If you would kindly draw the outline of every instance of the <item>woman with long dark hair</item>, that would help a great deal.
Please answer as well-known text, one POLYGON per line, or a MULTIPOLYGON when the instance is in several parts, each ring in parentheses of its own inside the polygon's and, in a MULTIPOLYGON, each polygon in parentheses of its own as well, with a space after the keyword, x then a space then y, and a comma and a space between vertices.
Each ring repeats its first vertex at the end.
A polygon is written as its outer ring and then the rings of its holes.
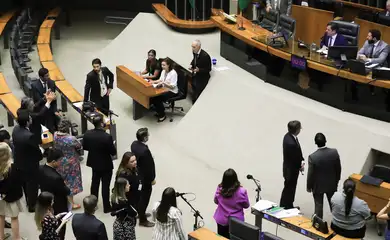
POLYGON ((370 217, 371 213, 369 208, 366 202, 360 199, 354 195, 356 186, 354 181, 350 179, 344 180, 343 192, 336 192, 331 200, 332 204, 332 214, 333 216, 331 224, 331 228, 338 234, 345 237, 350 238, 362 238, 365 236, 366 226, 366 219, 370 217))
POLYGON ((126 179, 121 177, 116 179, 111 198, 112 210, 112 215, 116 216, 116 220, 114 221, 113 228, 113 240, 136 240, 135 228, 136 222, 136 217, 137 213, 135 209, 132 207, 127 199, 126 195, 129 191, 131 187, 126 179))
POLYGON ((214 218, 217 224, 218 230, 218 234, 227 238, 230 238, 229 233, 229 217, 234 217, 243 221, 244 221, 244 209, 248 208, 250 204, 248 199, 247 190, 241 186, 236 173, 233 169, 229 168, 224 172, 223 176, 222 181, 218 186, 214 198, 214 202, 218 205, 214 215, 214 218))
POLYGON ((163 192, 161 201, 156 203, 153 209, 153 219, 156 223, 153 233, 152 240, 183 240, 187 239, 185 233, 183 229, 182 219, 182 215, 181 211, 177 208, 176 193, 174 189, 168 186, 163 192))
POLYGON ((127 199, 131 205, 135 208, 136 208, 140 199, 140 189, 139 191, 140 183, 140 178, 138 174, 137 167, 137 160, 135 155, 131 152, 125 152, 123 155, 121 162, 116 173, 116 178, 117 178, 121 177, 126 179, 130 185, 130 190, 126 194, 127 199))
POLYGON ((148 57, 146 61, 146 65, 145 70, 144 70, 140 73, 142 74, 144 79, 152 80, 156 80, 159 78, 161 70, 160 64, 158 60, 156 58, 156 51, 153 49, 152 49, 148 51, 148 57))

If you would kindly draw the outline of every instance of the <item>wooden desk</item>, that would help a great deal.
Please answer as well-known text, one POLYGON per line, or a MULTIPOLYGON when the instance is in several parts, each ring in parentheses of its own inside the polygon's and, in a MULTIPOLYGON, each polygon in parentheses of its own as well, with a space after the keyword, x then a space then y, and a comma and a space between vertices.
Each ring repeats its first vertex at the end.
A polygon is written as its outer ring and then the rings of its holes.
POLYGON ((200 228, 188 234, 189 239, 200 240, 227 240, 227 239, 223 237, 218 235, 210 230, 206 228, 200 228))
POLYGON ((186 20, 180 19, 175 15, 163 4, 157 3, 153 3, 152 6, 158 16, 168 25, 180 31, 188 32, 188 30, 205 30, 207 31, 214 30, 216 26, 213 21, 209 20, 202 21, 198 21, 186 20))
POLYGON ((9 93, 12 91, 9 88, 7 84, 4 76, 3 73, 0 72, 0 95, 3 94, 9 93))
POLYGON ((380 31, 381 33, 381 40, 382 40, 387 43, 390 43, 390 27, 372 22, 365 20, 357 18, 354 19, 355 23, 360 25, 360 30, 358 44, 359 48, 360 46, 361 48, 366 40, 368 32, 372 29, 376 29, 380 31))
POLYGON ((38 37, 37 42, 37 44, 50 44, 51 38, 51 28, 40 28, 38 37))
POLYGON ((155 97, 159 95, 168 91, 167 89, 163 88, 157 89, 153 87, 151 83, 148 82, 141 77, 124 66, 121 65, 116 67, 117 87, 133 99, 133 119, 136 120, 142 117, 145 109, 149 109, 150 105, 150 98, 155 97))
POLYGON ((55 22, 55 20, 53 19, 47 19, 43 21, 40 27, 41 29, 44 28, 52 28, 55 22))
POLYGON ((54 81, 58 81, 65 80, 65 79, 62 73, 58 67, 55 63, 56 62, 50 61, 46 61, 48 62, 43 62, 41 63, 42 67, 48 69, 50 78, 51 79, 54 81))
POLYGON ((16 12, 16 10, 12 10, 8 12, 1 15, 0 18, 0 22, 5 23, 7 23, 11 18, 12 20, 12 18, 16 12))
POLYGON ((80 102, 84 99, 79 92, 75 89, 73 87, 68 81, 64 80, 60 81, 58 81, 57 80, 56 85, 58 89, 65 98, 71 103, 80 102))
POLYGON ((299 39, 309 44, 315 42, 319 47, 321 38, 324 34, 325 30, 328 23, 333 20, 334 12, 326 11, 324 10, 296 5, 292 5, 292 16, 296 21, 296 25, 295 39, 299 39))
POLYGON ((390 184, 384 182, 378 187, 360 182, 362 175, 358 174, 353 174, 349 177, 356 183, 356 188, 355 195, 361 199, 367 202, 368 205, 372 213, 379 213, 380 210, 388 203, 390 196, 390 184))
POLYGON ((6 22, 0 22, 0 35, 2 35, 3 31, 4 31, 7 24, 6 22))
POLYGON ((357 17, 358 17, 359 12, 363 10, 365 11, 369 11, 373 13, 376 13, 384 11, 384 9, 370 6, 363 4, 357 3, 350 1, 341 0, 337 0, 335 1, 342 2, 343 6, 343 20, 346 21, 352 21, 357 17))
POLYGON ((51 51, 50 46, 49 44, 37 44, 38 51, 40 62, 51 61, 53 61, 53 56, 51 51))
POLYGON ((55 8, 49 11, 48 15, 47 15, 46 19, 51 19, 56 18, 60 15, 61 11, 61 8, 57 7, 58 8, 55 8))

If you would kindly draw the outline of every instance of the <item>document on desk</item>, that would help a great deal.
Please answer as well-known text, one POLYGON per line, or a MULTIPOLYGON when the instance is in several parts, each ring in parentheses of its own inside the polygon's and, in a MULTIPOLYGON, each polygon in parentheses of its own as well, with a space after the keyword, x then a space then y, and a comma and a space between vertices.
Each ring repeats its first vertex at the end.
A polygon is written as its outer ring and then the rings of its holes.
POLYGON ((273 202, 266 200, 261 200, 259 201, 255 204, 251 208, 261 212, 262 211, 269 209, 275 206, 277 206, 277 204, 273 202))
POLYGON ((43 125, 41 125, 41 129, 42 133, 50 131, 47 129, 49 128, 47 128, 43 125))
POLYGON ((390 68, 386 67, 381 67, 377 69, 381 70, 390 71, 390 68))
POLYGON ((325 46, 322 47, 322 48, 316 51, 316 52, 321 54, 328 55, 328 48, 325 46))
POLYGON ((299 211, 297 208, 291 208, 293 209, 282 210, 272 214, 269 214, 279 219, 285 218, 298 216, 301 215, 300 209, 299 211))
POLYGON ((378 63, 373 63, 375 64, 367 64, 366 67, 367 68, 371 69, 379 65, 378 63))
POLYGON ((78 102, 73 103, 73 107, 74 106, 79 109, 82 109, 83 103, 82 101, 78 102))

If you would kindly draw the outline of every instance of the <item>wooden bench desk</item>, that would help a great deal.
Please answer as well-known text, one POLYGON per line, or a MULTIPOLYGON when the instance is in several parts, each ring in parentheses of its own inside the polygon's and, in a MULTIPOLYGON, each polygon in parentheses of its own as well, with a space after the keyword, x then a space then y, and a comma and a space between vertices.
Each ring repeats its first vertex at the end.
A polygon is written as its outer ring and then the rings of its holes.
POLYGON ((55 63, 56 62, 50 61, 46 61, 48 62, 41 62, 42 67, 48 69, 49 73, 50 79, 54 81, 58 81, 65 80, 65 79, 62 73, 58 67, 55 63))
MULTIPOLYGON (((84 98, 81 95, 68 81, 64 80, 60 81, 57 81, 56 84, 57 88, 66 99, 67 100, 71 103, 79 102, 83 101, 84 98)), ((66 105, 66 100, 65 103, 66 105)), ((64 104, 63 102, 62 105, 64 104)))
POLYGON ((152 84, 143 79, 143 78, 130 70, 126 67, 122 65, 116 67, 117 85, 119 89, 120 89, 129 96, 133 99, 133 119, 136 120, 142 117, 145 109, 149 109, 150 105, 150 99, 157 96, 169 91, 168 89, 164 88, 157 89, 152 86, 152 84))
POLYGON ((41 28, 39 31, 38 39, 37 40, 37 44, 50 44, 51 40, 51 28, 41 28))
POLYGON ((57 18, 60 14, 61 12, 61 8, 57 7, 58 8, 55 8, 49 11, 48 15, 47 15, 46 19, 53 19, 57 18))
POLYGON ((356 188, 355 195, 361 199, 367 202, 368 205, 372 213, 379 213, 380 210, 388 203, 390 196, 390 184, 385 182, 382 183, 379 187, 367 184, 360 182, 362 175, 358 174, 353 174, 349 177, 356 183, 356 188))
POLYGON ((47 19, 43 21, 40 27, 41 29, 44 28, 52 28, 55 22, 55 20, 53 19, 47 19))
POLYGON ((51 61, 53 61, 53 56, 51 51, 50 46, 49 44, 37 44, 38 51, 40 62, 51 61))
POLYGON ((10 20, 11 20, 14 15, 15 15, 16 11, 17 10, 12 10, 10 11, 9 11, 5 13, 0 16, 0 22, 5 23, 6 23, 10 20))
POLYGON ((4 76, 3 73, 0 72, 0 95, 3 94, 9 93, 12 91, 9 88, 7 84, 4 76))
POLYGON ((366 40, 368 32, 372 29, 376 29, 380 31, 381 33, 381 40, 382 40, 387 43, 390 43, 390 27, 388 26, 376 23, 361 19, 357 18, 354 19, 356 20, 354 20, 356 24, 360 25, 358 44, 359 47, 362 47, 366 40))
POLYGON ((227 239, 217 234, 206 228, 200 228, 188 234, 189 239, 192 240, 227 240, 227 239))

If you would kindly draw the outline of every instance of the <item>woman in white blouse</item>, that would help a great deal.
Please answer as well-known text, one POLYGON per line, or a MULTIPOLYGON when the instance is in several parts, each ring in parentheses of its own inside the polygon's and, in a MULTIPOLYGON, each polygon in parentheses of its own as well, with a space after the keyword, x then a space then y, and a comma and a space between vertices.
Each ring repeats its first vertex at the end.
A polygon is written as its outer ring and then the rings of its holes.
POLYGON ((181 211, 177 208, 176 193, 174 189, 169 187, 163 191, 161 202, 156 203, 153 209, 153 219, 156 223, 154 228, 152 240, 187 240, 186 235, 183 229, 182 219, 182 215, 181 211))
POLYGON ((155 107, 156 113, 157 111, 158 122, 163 122, 166 118, 165 112, 165 108, 163 102, 170 98, 174 97, 178 93, 178 89, 177 85, 178 77, 177 72, 173 69, 174 65, 173 61, 169 58, 166 58, 161 62, 162 72, 159 80, 153 81, 150 82, 155 85, 157 87, 164 87, 169 89, 169 91, 152 99, 152 102, 155 107))

